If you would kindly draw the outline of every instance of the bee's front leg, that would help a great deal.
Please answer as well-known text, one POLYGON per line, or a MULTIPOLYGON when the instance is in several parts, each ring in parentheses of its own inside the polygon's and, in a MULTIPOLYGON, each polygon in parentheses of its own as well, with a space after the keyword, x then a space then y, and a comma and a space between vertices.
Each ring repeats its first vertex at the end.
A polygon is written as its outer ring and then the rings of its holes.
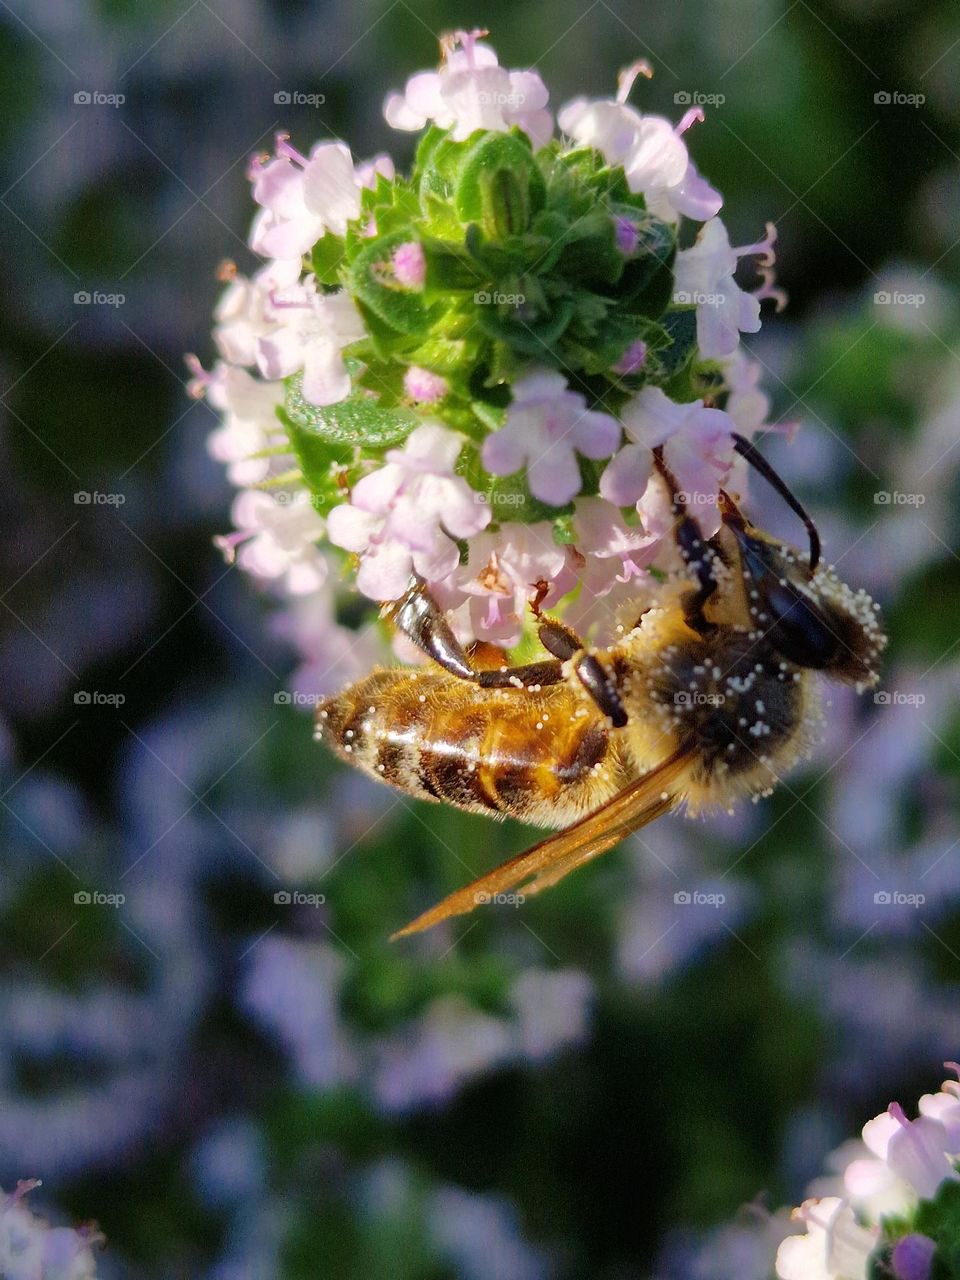
POLYGON ((574 669, 579 680, 603 714, 608 716, 615 727, 620 728, 627 724, 627 715, 618 691, 612 678, 598 658, 587 650, 585 643, 573 630, 558 620, 541 614, 540 607, 543 597, 542 584, 538 583, 536 594, 531 602, 531 607, 540 624, 538 631, 539 638, 545 649, 562 662, 574 659, 574 669))

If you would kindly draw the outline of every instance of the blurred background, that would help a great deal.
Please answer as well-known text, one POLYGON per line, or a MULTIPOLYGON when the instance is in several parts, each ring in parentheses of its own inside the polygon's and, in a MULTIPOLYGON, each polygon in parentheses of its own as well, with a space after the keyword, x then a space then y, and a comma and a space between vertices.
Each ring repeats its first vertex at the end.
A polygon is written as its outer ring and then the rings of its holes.
MULTIPOLYGON (((42 1177, 33 1206, 62 1222, 96 1218, 109 1240, 100 1266, 107 1277, 537 1280, 761 1280, 771 1272, 775 1229, 762 1210, 797 1201, 831 1149, 889 1102, 935 1088, 943 1059, 960 1057, 960 557, 960 12, 946 0, 554 1, 548 5, 247 0, 12 0, 0 5, 1 228, 0 385, 3 547, 0 592, 0 1185, 42 1177), (879 596, 892 642, 878 696, 831 695, 825 744, 773 797, 724 822, 662 821, 520 912, 505 907, 400 946, 386 936, 428 902, 530 842, 524 829, 405 802, 335 765, 311 740, 310 712, 274 701, 300 659, 289 641, 296 627, 211 545, 229 523, 230 486, 204 448, 215 414, 186 396, 185 350, 211 362, 210 317, 222 258, 249 270, 247 158, 285 127, 298 147, 339 135, 362 157, 387 148, 405 165, 412 140, 388 130, 379 113, 384 94, 435 60, 441 30, 486 25, 505 65, 539 67, 556 106, 577 93, 611 94, 619 66, 646 56, 657 74, 635 94, 639 106, 677 118, 704 94, 708 119, 687 138, 700 169, 722 190, 733 243, 753 242, 773 219, 790 307, 751 341, 777 421, 801 423, 793 444, 772 436, 763 447, 814 513, 841 576, 879 596), (289 891, 323 896, 323 904, 274 902, 289 891)), ((796 539, 790 516, 755 485, 756 521, 796 539)))

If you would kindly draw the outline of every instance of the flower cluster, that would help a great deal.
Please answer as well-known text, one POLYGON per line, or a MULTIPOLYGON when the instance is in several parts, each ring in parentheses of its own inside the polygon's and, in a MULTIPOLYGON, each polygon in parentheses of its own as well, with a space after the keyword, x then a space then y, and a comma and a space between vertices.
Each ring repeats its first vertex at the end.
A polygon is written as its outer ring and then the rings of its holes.
POLYGON ((53 1228, 26 1208, 25 1196, 40 1184, 33 1180, 19 1182, 14 1193, 6 1194, 0 1188, 0 1276, 11 1280, 94 1280, 96 1269, 92 1246, 103 1239, 95 1229, 82 1228, 77 1230, 65 1227, 53 1228))
MULTIPOLYGON (((960 1276, 960 1084, 950 1079, 936 1093, 922 1096, 917 1118, 910 1120, 897 1102, 863 1126, 862 1142, 846 1144, 833 1157, 839 1172, 810 1189, 816 1193, 796 1210, 793 1216, 805 1226, 805 1234, 787 1236, 777 1252, 776 1274, 782 1280, 931 1280, 960 1276)), ((960 1066, 948 1062, 947 1067, 960 1075, 960 1066)))
POLYGON ((323 142, 304 154, 280 134, 273 156, 255 157, 249 170, 256 204, 250 247, 269 261, 248 279, 230 265, 213 332, 220 358, 209 373, 192 357, 193 389, 224 416, 208 445, 242 491, 233 508, 236 531, 219 542, 249 572, 299 595, 318 591, 339 560, 371 603, 395 600, 417 573, 449 612, 459 637, 515 646, 525 637, 533 594, 587 626, 612 633, 620 606, 657 585, 656 559, 667 554, 672 498, 652 464, 657 449, 708 536, 715 529, 718 489, 732 480, 734 431, 748 435, 766 426, 757 368, 740 350, 740 333, 759 329, 761 299, 783 300, 772 283, 774 228, 754 244, 734 248, 719 214, 723 200, 690 160, 685 134, 704 114, 691 110, 676 125, 627 102, 643 63, 622 73, 615 98, 571 101, 552 117, 546 88, 536 72, 504 70, 481 32, 456 32, 443 40, 440 69, 415 75, 384 104, 390 126, 420 133, 411 172, 402 177, 386 155, 358 164, 343 143, 323 142), (760 281, 750 292, 735 277, 743 259, 753 259, 760 281))

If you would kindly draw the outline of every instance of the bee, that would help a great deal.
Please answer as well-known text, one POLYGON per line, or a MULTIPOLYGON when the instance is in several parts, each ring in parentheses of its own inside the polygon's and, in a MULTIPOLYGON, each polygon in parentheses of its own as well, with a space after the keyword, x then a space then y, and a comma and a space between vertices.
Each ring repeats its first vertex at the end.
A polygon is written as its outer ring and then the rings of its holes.
POLYGON ((403 598, 387 608, 388 616, 431 660, 420 668, 381 668, 318 706, 315 733, 349 764, 409 795, 502 819, 509 816, 556 833, 452 894, 393 936, 416 933, 516 888, 525 895, 542 891, 664 813, 681 808, 693 816, 769 793, 785 772, 814 746, 821 717, 816 672, 861 690, 877 682, 879 657, 886 643, 875 604, 863 590, 853 591, 821 562, 819 536, 804 508, 749 441, 735 435, 735 449, 775 487, 807 527, 810 553, 804 554, 750 524, 730 495, 720 490, 720 531, 706 540, 678 494, 678 485, 656 450, 658 475, 671 494, 679 566, 632 627, 608 648, 590 649, 568 626, 539 612, 540 591, 531 602, 547 659, 511 669, 502 651, 482 644, 465 651, 422 581, 415 579, 403 598))

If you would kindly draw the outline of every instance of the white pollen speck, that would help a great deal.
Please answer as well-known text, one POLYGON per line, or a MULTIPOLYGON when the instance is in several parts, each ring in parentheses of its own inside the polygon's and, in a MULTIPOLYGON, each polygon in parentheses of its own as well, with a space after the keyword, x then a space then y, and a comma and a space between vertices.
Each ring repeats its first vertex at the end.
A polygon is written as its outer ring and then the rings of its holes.
POLYGON ((354 750, 350 744, 346 744, 343 749, 345 753, 350 754, 354 750))
POLYGON ((382 764, 378 764, 377 767, 378 772, 383 773, 385 772, 385 766, 382 764))
POLYGON ((418 696, 418 700, 421 704, 426 702, 426 695, 422 694, 418 696))
POLYGON ((376 709, 374 705, 370 705, 368 708, 368 714, 372 715, 375 714, 376 709))
POLYGON ((353 730, 346 730, 345 735, 344 735, 347 739, 351 739, 355 736, 353 730))
POLYGON ((755 708, 757 712, 761 714, 765 711, 765 707, 763 702, 761 699, 757 699, 755 703, 755 708))

